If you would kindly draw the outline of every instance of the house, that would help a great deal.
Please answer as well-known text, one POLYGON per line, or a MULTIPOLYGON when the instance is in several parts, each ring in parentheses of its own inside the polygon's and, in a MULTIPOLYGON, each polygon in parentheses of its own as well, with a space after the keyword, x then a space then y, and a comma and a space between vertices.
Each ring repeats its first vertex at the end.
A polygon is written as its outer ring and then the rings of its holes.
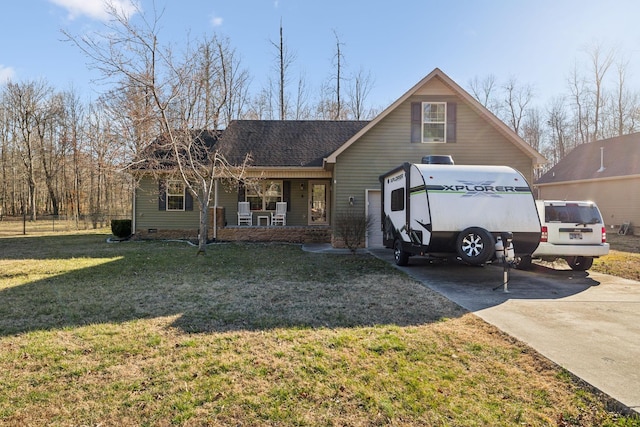
POLYGON ((592 200, 596 202, 602 213, 605 223, 613 229, 627 222, 635 226, 636 234, 640 229, 640 161, 640 133, 626 135, 579 145, 534 183, 540 199, 579 200, 592 200))
MULTIPOLYGON (((252 153, 253 161, 250 176, 261 178, 259 188, 238 187, 218 189, 211 218, 218 226, 212 227, 212 237, 222 240, 243 240, 326 241, 341 246, 340 238, 331 229, 337 213, 350 209, 372 217, 374 224, 380 224, 380 175, 406 161, 419 162, 425 155, 450 154, 458 164, 508 165, 520 171, 532 183, 534 171, 547 161, 442 71, 435 69, 371 121, 281 121, 241 120, 230 122, 215 145, 231 161, 240 161, 246 153, 252 153), (287 202, 286 226, 270 226, 270 214, 279 200, 287 202), (250 202, 253 217, 251 226, 238 225, 238 201, 250 202)), ((152 175, 141 178, 134 200, 134 230, 138 237, 194 237, 198 227, 198 209, 190 211, 183 185, 174 182, 163 195, 152 175)), ((381 228, 375 225, 368 231, 366 246, 382 245, 381 228)))

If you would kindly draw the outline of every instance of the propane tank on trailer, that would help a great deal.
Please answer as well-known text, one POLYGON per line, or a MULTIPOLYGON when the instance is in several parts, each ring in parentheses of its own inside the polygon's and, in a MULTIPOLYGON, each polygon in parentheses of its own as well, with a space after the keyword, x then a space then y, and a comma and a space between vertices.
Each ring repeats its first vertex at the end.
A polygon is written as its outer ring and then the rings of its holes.
POLYGON ((503 261, 505 256, 504 245, 501 236, 497 236, 495 246, 495 256, 498 261, 503 261))
POLYGON ((507 261, 512 262, 515 260, 515 253, 513 243, 510 239, 508 242, 507 248, 505 252, 507 261))
POLYGON ((511 262, 515 261, 515 253, 513 243, 513 234, 510 232, 506 233, 503 233, 501 237, 502 237, 503 242, 504 254, 506 261, 511 262))

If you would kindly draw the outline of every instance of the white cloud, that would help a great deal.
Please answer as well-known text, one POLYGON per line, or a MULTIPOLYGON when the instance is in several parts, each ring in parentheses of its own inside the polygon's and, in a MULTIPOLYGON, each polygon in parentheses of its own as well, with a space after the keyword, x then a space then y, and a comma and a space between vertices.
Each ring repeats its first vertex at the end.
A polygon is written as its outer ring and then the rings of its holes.
POLYGON ((136 0, 49 0, 50 2, 67 10, 69 19, 73 20, 83 15, 87 16, 90 18, 105 21, 109 19, 106 6, 107 1, 111 3, 115 8, 126 16, 128 16, 136 12, 136 0))
POLYGON ((212 16, 210 21, 212 26, 214 27, 218 27, 222 25, 223 23, 223 18, 221 17, 216 16, 212 16))
POLYGON ((0 64, 0 84, 3 84, 7 82, 13 78, 15 74, 15 70, 11 67, 5 67, 4 65, 0 64))

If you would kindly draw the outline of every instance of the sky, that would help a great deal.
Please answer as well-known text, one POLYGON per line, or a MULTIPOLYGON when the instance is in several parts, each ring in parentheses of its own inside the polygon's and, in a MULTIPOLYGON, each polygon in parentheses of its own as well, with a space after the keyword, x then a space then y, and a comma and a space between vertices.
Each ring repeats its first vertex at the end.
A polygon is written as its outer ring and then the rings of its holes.
MULTIPOLYGON (((588 51, 597 45, 616 50, 618 57, 628 62, 628 82, 635 91, 640 89, 640 1, 635 0, 438 0, 154 0, 139 0, 140 8, 147 14, 162 10, 160 42, 179 47, 187 41, 215 34, 228 38, 251 75, 253 92, 257 92, 275 72, 276 51, 271 42, 279 41, 279 29, 282 24, 285 43, 294 56, 291 71, 296 79, 302 74, 313 92, 335 72, 333 64, 337 36, 341 44, 344 74, 354 74, 361 69, 370 73, 373 81, 367 103, 374 108, 385 109, 435 68, 439 68, 467 91, 471 80, 494 75, 500 84, 514 77, 518 83, 533 87, 536 102, 541 106, 550 99, 567 92, 567 80, 574 67, 587 73, 589 60, 588 51)), ((23 0, 3 2, 0 17, 0 86, 7 81, 22 82, 43 79, 59 90, 74 89, 87 99, 96 99, 105 88, 94 81, 101 76, 88 67, 87 58, 72 44, 64 41, 62 30, 78 36, 104 29, 105 16, 102 0, 23 0)), ((131 0, 114 0, 125 5, 131 0)))

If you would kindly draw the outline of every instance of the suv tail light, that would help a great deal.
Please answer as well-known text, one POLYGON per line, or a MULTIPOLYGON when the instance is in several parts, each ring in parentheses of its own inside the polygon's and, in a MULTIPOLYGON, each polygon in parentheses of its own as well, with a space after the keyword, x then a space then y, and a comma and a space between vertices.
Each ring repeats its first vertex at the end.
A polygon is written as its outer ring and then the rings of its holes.
POLYGON ((548 230, 547 226, 542 226, 541 229, 541 235, 540 242, 547 242, 548 240, 548 230))
POLYGON ((606 243, 606 227, 603 226, 602 229, 602 234, 601 241, 602 243, 606 243))

